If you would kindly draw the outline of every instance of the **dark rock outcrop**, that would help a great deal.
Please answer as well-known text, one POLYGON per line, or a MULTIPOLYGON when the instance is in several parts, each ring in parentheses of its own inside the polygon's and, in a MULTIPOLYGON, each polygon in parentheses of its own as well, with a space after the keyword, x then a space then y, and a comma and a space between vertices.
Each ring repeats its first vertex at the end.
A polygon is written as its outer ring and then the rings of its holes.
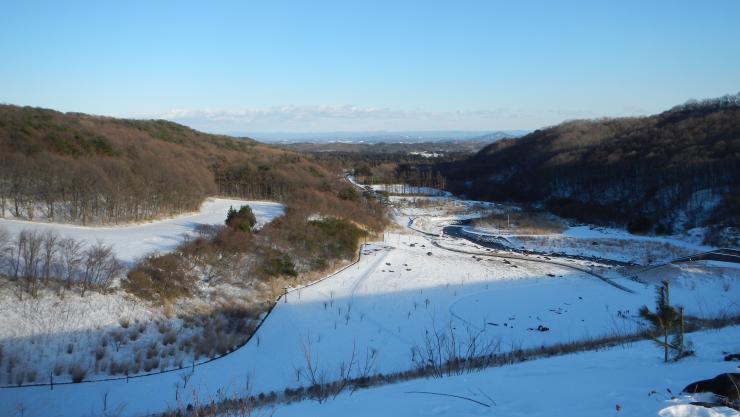
POLYGON ((683 389, 683 392, 690 393, 702 393, 709 392, 725 398, 731 401, 736 401, 740 400, 740 373, 723 373, 714 378, 695 382, 688 385, 683 389))

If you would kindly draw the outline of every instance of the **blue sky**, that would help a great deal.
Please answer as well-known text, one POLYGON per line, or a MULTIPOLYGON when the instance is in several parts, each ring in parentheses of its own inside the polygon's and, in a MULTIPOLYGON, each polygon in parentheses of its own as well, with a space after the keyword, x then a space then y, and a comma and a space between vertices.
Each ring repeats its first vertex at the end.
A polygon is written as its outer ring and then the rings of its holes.
POLYGON ((396 130, 476 130, 531 129, 573 118, 651 114, 693 98, 712 97, 740 91, 740 1, 481 1, 220 1, 198 2, 134 1, 48 2, 3 0, 0 4, 0 102, 116 116, 164 117, 210 131, 245 133, 396 130))

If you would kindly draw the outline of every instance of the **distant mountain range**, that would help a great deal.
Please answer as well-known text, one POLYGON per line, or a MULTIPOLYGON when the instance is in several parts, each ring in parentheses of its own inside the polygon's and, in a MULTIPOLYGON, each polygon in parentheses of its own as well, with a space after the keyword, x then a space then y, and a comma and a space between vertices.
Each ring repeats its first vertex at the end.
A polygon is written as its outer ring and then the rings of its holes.
POLYGON ((442 142, 466 140, 483 141, 495 141, 501 139, 518 137, 530 132, 525 130, 509 130, 505 131, 406 131, 396 132, 382 131, 360 132, 331 132, 309 133, 292 132, 278 133, 255 133, 233 132, 232 136, 247 136, 263 142, 280 143, 295 143, 299 142, 306 143, 346 142, 355 143, 408 143, 431 142, 442 142))

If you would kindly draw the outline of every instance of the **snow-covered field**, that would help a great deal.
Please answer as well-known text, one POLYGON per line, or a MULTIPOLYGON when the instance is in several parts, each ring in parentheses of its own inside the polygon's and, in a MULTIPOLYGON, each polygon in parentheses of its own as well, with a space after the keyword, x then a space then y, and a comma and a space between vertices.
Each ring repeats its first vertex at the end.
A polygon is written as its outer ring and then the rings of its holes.
MULTIPOLYGON (((307 384, 297 376, 305 365, 304 355, 306 350, 318 358, 319 366, 334 375, 340 364, 349 360, 354 345, 360 358, 375 354, 376 372, 386 372, 411 368, 412 349, 421 346, 426 331, 453 326, 462 341, 468 333, 484 329, 488 337, 499 342, 501 351, 570 341, 628 330, 637 325, 632 316, 642 304, 652 305, 653 288, 623 279, 636 293, 627 293, 584 274, 538 262, 512 261, 508 264, 494 258, 481 259, 432 247, 428 239, 408 234, 388 234, 384 243, 367 246, 358 264, 325 281, 289 294, 287 303, 280 303, 251 342, 234 353, 191 370, 185 370, 126 381, 117 381, 58 386, 52 391, 45 387, 0 390, 0 409, 10 410, 24 403, 26 416, 43 416, 53 409, 56 415, 70 416, 101 413, 104 397, 108 410, 121 408, 123 416, 158 411, 190 402, 195 392, 202 401, 253 392, 272 391, 307 384), (530 330, 541 323, 551 330, 544 332, 530 330)), ((675 281, 672 295, 675 302, 685 304, 688 314, 721 312, 740 304, 736 274, 728 287, 689 269, 675 281)), ((323 415, 322 408, 315 408, 315 414, 323 415)), ((654 350, 654 360, 659 361, 659 352, 654 350)))
MULTIPOLYGON (((697 253, 717 249, 700 243, 705 233, 700 229, 693 229, 684 235, 670 236, 651 236, 635 235, 619 229, 581 225, 564 228, 563 233, 539 234, 522 234, 489 226, 463 226, 463 233, 487 237, 496 237, 496 241, 512 248, 545 253, 557 253, 573 256, 579 256, 611 260, 642 265, 670 262, 671 260, 697 253)), ((479 218, 491 213, 501 213, 505 207, 494 203, 457 199, 449 197, 415 197, 393 196, 390 200, 395 207, 397 223, 405 224, 415 230, 435 234, 442 234, 444 228, 454 222, 479 218)))
MULTIPOLYGON (((430 331, 448 331, 464 344, 469 334, 477 334, 496 345, 501 352, 629 332, 642 326, 635 316, 640 306, 654 304, 654 286, 628 280, 612 269, 585 261, 559 259, 578 267, 598 269, 632 292, 619 289, 583 272, 546 262, 542 256, 507 260, 461 239, 443 238, 436 247, 431 238, 409 230, 385 234, 384 241, 365 245, 358 263, 315 285, 291 291, 273 310, 253 339, 245 346, 224 357, 196 367, 135 379, 43 387, 0 389, 0 414, 25 416, 138 415, 227 398, 308 385, 305 374, 307 354, 331 381, 355 351, 359 362, 374 363, 373 371, 385 373, 409 369, 430 331), (475 254, 455 252, 442 247, 469 251, 475 254)), ((622 406, 621 416, 702 416, 684 412, 665 395, 667 387, 675 393, 691 381, 711 377, 733 365, 722 364, 718 352, 736 350, 740 330, 736 328, 688 336, 696 345, 697 357, 663 366, 659 349, 649 343, 535 361, 457 377, 419 380, 342 395, 336 401, 323 404, 308 401, 276 409, 278 416, 413 415, 614 415, 616 403, 622 406), (424 394, 406 394, 410 391, 425 391, 471 396, 483 402, 495 399, 496 405, 486 408, 467 401, 424 394)), ((675 265, 646 272, 645 281, 672 280, 671 302, 685 306, 686 314, 706 316, 740 312, 740 269, 705 263, 675 265)), ((398 209, 396 219, 406 227, 410 215, 398 209)), ((412 216, 424 218, 424 210, 416 210, 412 216)), ((463 209, 452 216, 472 215, 463 209)))
POLYGON ((143 256, 155 251, 164 252, 171 251, 180 243, 186 235, 193 236, 198 225, 208 225, 223 224, 229 207, 237 208, 243 205, 250 205, 257 219, 257 228, 284 214, 284 206, 278 203, 261 201, 251 201, 215 198, 209 198, 203 204, 199 212, 180 216, 174 218, 145 223, 106 227, 87 227, 66 224, 0 219, 0 226, 15 234, 25 229, 41 231, 53 230, 63 237, 69 237, 90 243, 100 241, 113 247, 117 257, 125 262, 130 263, 143 256))
POLYGON ((544 235, 519 235, 503 232, 499 230, 466 228, 466 232, 489 234, 503 237, 515 248, 541 252, 556 252, 571 255, 602 258, 643 265, 667 262, 682 257, 701 252, 709 251, 714 248, 699 243, 685 236, 667 237, 634 235, 622 230, 599 227, 577 226, 566 229, 563 233, 544 235))
POLYGON ((736 363, 722 361, 724 351, 737 351, 740 338, 740 327, 704 332, 690 335, 697 345, 702 347, 695 357, 667 365, 661 362, 653 343, 641 342, 597 352, 588 352, 532 361, 443 379, 422 379, 344 394, 322 405, 311 402, 303 402, 275 409, 274 417, 335 416, 373 417, 378 416, 465 416, 592 417, 596 416, 637 417, 655 416, 666 417, 703 417, 740 416, 737 411, 725 407, 710 409, 687 404, 702 397, 679 394, 682 388, 692 381, 710 378, 725 372, 737 372, 736 363), (467 400, 434 394, 456 395, 473 399, 486 405, 477 404, 467 400))

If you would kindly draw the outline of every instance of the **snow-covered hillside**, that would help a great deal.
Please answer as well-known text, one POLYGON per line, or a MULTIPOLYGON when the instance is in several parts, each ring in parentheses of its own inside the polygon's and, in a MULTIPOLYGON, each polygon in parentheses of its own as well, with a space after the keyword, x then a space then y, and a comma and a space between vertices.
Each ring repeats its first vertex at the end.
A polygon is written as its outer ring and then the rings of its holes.
MULTIPOLYGON (((84 293, 64 285, 42 287, 33 297, 18 291, 17 280, 1 279, 0 287, 0 386, 68 382, 78 376, 87 380, 154 372, 203 361, 213 354, 205 352, 206 345, 215 346, 216 341, 203 340, 204 329, 222 319, 210 311, 224 303, 257 305, 255 286, 248 283, 238 286, 221 283, 199 282, 200 298, 173 305, 152 304, 123 291, 116 279, 108 288, 91 290, 84 293), (196 344, 203 347, 199 353, 196 344)), ((114 254, 130 265, 137 259, 152 252, 166 252, 175 248, 185 237, 195 235, 199 225, 222 225, 230 207, 251 206, 260 227, 283 213, 283 205, 276 203, 211 198, 206 201, 199 212, 175 218, 142 224, 113 227, 84 227, 61 224, 0 220, 0 230, 8 231, 12 239, 23 230, 55 231, 60 238, 72 238, 86 245, 102 242, 112 247, 114 254)), ((3 272, 12 268, 1 265, 3 272)), ((10 257, 2 256, 0 263, 10 257)), ((1 246, 0 251, 9 249, 1 246)))

